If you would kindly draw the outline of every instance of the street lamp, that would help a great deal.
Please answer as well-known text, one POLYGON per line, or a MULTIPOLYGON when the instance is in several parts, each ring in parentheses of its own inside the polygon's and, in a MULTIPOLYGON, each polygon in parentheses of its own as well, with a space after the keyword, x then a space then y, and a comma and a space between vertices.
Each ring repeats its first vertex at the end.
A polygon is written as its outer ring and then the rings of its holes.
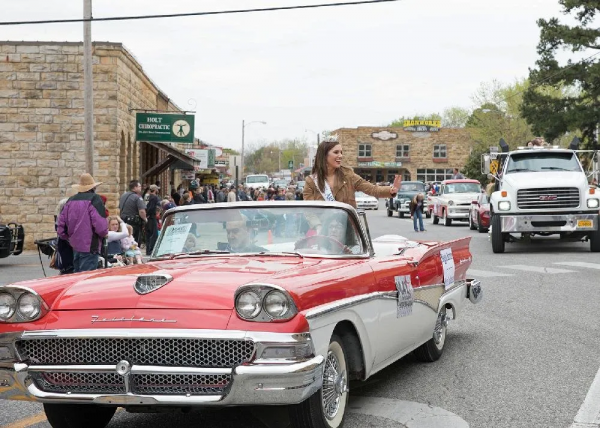
POLYGON ((312 132, 316 134, 317 138, 317 144, 318 145, 314 146, 313 145, 309 146, 309 150, 308 154, 309 160, 309 167, 313 168, 314 164, 314 159, 316 155, 316 150, 314 149, 317 149, 319 144, 320 144, 320 133, 318 133, 314 131, 309 129, 305 129, 305 132, 312 132))
POLYGON ((266 125, 266 121, 254 121, 247 123, 246 124, 244 119, 242 122, 242 135, 241 156, 241 172, 242 178, 243 180, 244 168, 244 158, 245 138, 245 128, 250 125, 254 123, 260 123, 264 125, 266 125))

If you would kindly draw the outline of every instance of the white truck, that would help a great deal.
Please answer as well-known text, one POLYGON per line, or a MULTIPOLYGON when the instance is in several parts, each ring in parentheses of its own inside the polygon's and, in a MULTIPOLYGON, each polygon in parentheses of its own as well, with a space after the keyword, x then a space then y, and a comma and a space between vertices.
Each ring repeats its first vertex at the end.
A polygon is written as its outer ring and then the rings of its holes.
MULTIPOLYGON (((572 144, 569 149, 562 149, 555 146, 523 147, 513 151, 508 151, 508 145, 503 147, 504 153, 495 153, 484 156, 484 171, 497 181, 490 199, 491 223, 490 233, 493 253, 504 253, 506 242, 516 242, 520 240, 528 240, 535 236, 559 235, 561 240, 580 241, 589 241, 591 252, 600 252, 600 234, 599 219, 600 197, 599 190, 588 184, 588 178, 578 157, 579 150, 572 144), (489 174, 491 165, 491 171, 498 174, 489 174)), ((592 152, 592 159, 597 160, 597 152, 592 152)))

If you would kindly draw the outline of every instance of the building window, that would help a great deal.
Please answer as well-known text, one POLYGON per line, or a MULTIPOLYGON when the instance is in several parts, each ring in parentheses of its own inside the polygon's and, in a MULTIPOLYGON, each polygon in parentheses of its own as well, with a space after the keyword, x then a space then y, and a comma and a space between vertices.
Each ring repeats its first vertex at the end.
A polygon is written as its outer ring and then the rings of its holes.
POLYGON ((399 173, 399 171, 397 170, 388 170, 387 173, 387 181, 391 183, 393 183, 394 179, 395 179, 395 175, 399 173))
POLYGON ((358 157, 372 157, 372 155, 371 144, 359 144, 358 153, 358 157))
POLYGON ((452 169, 417 169, 417 180, 425 182, 432 182, 436 181, 440 182, 447 179, 451 179, 453 173, 452 169))
POLYGON ((447 146, 444 144, 440 145, 434 145, 433 158, 447 158, 447 146))
POLYGON ((396 148, 396 157, 399 158, 408 158, 410 157, 409 152, 409 145, 397 145, 396 148))

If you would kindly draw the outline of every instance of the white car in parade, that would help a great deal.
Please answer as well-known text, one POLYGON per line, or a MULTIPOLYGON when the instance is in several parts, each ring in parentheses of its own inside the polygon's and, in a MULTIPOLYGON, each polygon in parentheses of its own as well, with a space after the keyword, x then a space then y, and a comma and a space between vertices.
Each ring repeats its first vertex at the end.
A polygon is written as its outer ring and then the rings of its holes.
POLYGON ((432 224, 438 224, 441 217, 445 226, 450 226, 453 220, 468 222, 472 201, 477 199, 482 189, 481 183, 477 180, 469 179, 456 179, 442 181, 439 195, 434 195, 430 196, 428 207, 432 220, 432 224))
POLYGON ((378 199, 372 196, 368 195, 358 190, 355 194, 355 198, 357 206, 357 209, 371 209, 378 210, 379 203, 378 199))

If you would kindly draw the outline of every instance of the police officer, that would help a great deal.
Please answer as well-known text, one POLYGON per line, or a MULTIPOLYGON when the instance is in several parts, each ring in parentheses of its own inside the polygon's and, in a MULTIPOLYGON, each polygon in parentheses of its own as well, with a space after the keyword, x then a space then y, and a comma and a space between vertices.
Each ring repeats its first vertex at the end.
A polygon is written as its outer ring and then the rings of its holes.
POLYGON ((129 191, 124 193, 121 197, 119 202, 120 216, 126 223, 132 226, 134 239, 139 243, 141 238, 141 233, 143 226, 147 220, 145 204, 141 196, 142 188, 141 183, 137 180, 132 180, 129 184, 129 191))

